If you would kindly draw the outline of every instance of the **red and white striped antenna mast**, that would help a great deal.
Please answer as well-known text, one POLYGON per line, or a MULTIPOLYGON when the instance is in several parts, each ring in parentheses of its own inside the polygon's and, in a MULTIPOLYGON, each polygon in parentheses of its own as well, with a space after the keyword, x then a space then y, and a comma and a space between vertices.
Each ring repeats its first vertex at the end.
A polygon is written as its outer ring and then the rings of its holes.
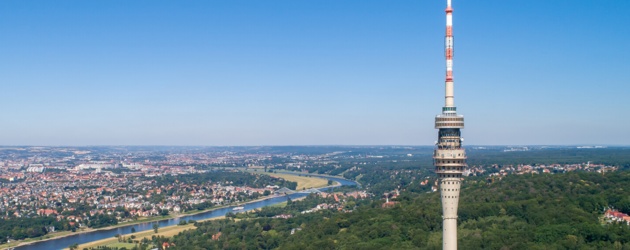
POLYGON ((454 41, 453 37, 452 18, 452 14, 453 10, 451 6, 451 0, 447 0, 446 17, 446 24, 445 47, 446 69, 446 84, 445 107, 454 107, 453 82, 453 59, 454 49, 453 45, 454 41))
POLYGON ((464 128, 464 117, 458 114, 454 104, 453 61, 454 47, 452 15, 453 11, 451 4, 451 0, 447 0, 446 18, 445 52, 446 66, 445 89, 445 104, 440 115, 437 115, 435 119, 435 128, 439 130, 436 146, 433 157, 434 161, 435 171, 438 176, 439 180, 443 214, 443 250, 457 250, 457 215, 461 183, 464 171, 466 167, 466 153, 462 145, 463 140, 460 130, 464 128))

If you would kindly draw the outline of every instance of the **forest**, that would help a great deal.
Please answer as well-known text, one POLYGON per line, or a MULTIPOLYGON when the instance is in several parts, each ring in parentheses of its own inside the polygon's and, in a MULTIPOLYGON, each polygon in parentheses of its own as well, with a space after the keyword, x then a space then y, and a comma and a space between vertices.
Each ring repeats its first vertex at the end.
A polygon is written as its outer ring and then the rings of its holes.
POLYGON ((67 220, 58 220, 54 217, 42 216, 41 217, 25 218, 21 218, 20 220, 10 219, 0 219, 0 243, 4 243, 8 240, 18 240, 28 238, 34 238, 42 236, 52 231, 67 230, 71 230, 75 228, 69 224, 67 220))
POLYGON ((297 186, 297 182, 287 181, 281 178, 278 178, 267 175, 259 175, 235 171, 210 171, 205 173, 182 175, 164 175, 157 177, 144 177, 144 178, 153 180, 157 186, 166 185, 177 182, 181 183, 185 183, 189 185, 198 185, 206 183, 223 183, 221 184, 229 183, 229 185, 240 186, 246 186, 256 188, 263 188, 268 185, 277 185, 281 187, 286 187, 290 189, 295 190, 297 186))
POLYGON ((626 147, 583 148, 569 147, 544 147, 540 146, 526 151, 519 151, 505 152, 501 149, 488 148, 480 149, 477 147, 472 147, 466 148, 469 158, 467 162, 469 166, 478 165, 490 165, 494 164, 503 165, 532 164, 578 164, 590 161, 594 163, 618 166, 621 168, 630 169, 630 148, 626 147))
MULTIPOLYGON (((602 217, 604 209, 611 207, 630 214, 630 172, 620 171, 606 174, 575 172, 563 174, 513 175, 491 182, 479 177, 466 179, 461 191, 458 225, 458 241, 460 249, 630 249, 630 226, 616 223, 605 223, 602 217)), ((393 207, 383 208, 381 199, 364 202, 357 202, 353 212, 345 213, 326 210, 315 213, 303 214, 296 213, 295 205, 322 198, 313 197, 287 205, 284 211, 261 211, 259 216, 238 219, 228 218, 223 220, 198 223, 198 229, 180 233, 171 240, 175 245, 174 249, 374 249, 442 249, 441 207, 439 193, 430 193, 406 190, 395 199, 398 203, 393 207), (294 217, 286 219, 264 217, 280 213, 293 213, 294 217)))

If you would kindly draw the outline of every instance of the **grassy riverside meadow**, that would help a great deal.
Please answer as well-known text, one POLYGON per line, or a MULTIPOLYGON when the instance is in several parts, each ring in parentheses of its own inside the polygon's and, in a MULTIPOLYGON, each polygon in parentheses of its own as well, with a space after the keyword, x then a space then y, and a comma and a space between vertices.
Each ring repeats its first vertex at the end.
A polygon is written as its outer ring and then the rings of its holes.
MULTIPOLYGON (((135 221, 124 222, 116 225, 102 228, 93 229, 91 228, 79 230, 76 232, 64 231, 51 233, 39 238, 30 238, 0 245, 0 249, 4 249, 26 244, 58 238, 72 235, 90 232, 100 230, 105 230, 144 223, 153 222, 177 218, 192 215, 208 212, 219 209, 232 206, 233 205, 222 205, 203 210, 193 210, 178 214, 171 214, 166 216, 154 217, 149 217, 141 218, 135 221)), ((266 199, 273 198, 270 196, 266 196, 255 200, 244 202, 248 203, 266 199)))
MULTIPOLYGON (((194 230, 197 228, 191 223, 184 225, 176 225, 159 228, 157 234, 152 230, 147 230, 129 234, 121 235, 120 236, 125 239, 129 238, 133 235, 135 239, 133 240, 141 240, 144 238, 150 239, 154 236, 172 237, 178 234, 187 230, 194 230)), ((109 238, 100 240, 86 243, 78 245, 78 249, 90 248, 107 247, 116 247, 120 248, 124 247, 128 249, 131 249, 137 244, 133 243, 123 242, 119 242, 117 238, 109 238)), ((287 201, 269 206, 272 207, 283 208, 287 206, 287 201)), ((225 219, 225 216, 222 216, 214 218, 198 221, 201 222, 216 220, 225 219)), ((304 199, 305 197, 292 200, 295 201, 299 201, 304 199)))
POLYGON ((275 173, 271 172, 265 172, 261 169, 256 169, 259 171, 253 170, 255 171, 249 170, 246 172, 257 174, 265 174, 270 176, 284 179, 288 181, 296 182, 298 183, 296 191, 300 191, 306 189, 315 188, 319 188, 324 187, 328 185, 328 180, 326 179, 315 176, 300 176, 299 173, 293 172, 290 174, 279 171, 275 173))
MULTIPOLYGON (((269 173, 254 171, 246 171, 255 174, 266 174, 273 177, 282 178, 288 181, 298 182, 297 189, 298 190, 313 188, 318 188, 327 186, 329 180, 317 177, 301 176, 291 174, 273 173, 269 173)), ((185 225, 175 225, 158 229, 158 233, 154 233, 153 230, 148 230, 125 235, 121 235, 127 239, 133 235, 138 240, 145 238, 151 239, 152 236, 158 236, 171 237, 185 230, 194 230, 196 227, 192 224, 185 225)), ((82 244, 79 245, 78 249, 91 248, 96 248, 100 246, 126 248, 130 249, 137 244, 134 243, 120 242, 115 238, 108 238, 100 240, 82 244)), ((136 224, 163 220, 206 212, 229 206, 220 206, 201 211, 190 211, 176 216, 172 215, 160 217, 141 219, 137 221, 123 223, 104 229, 108 229, 136 224)), ((274 207, 285 207, 287 202, 283 202, 278 204, 272 205, 274 207)), ((246 202, 248 203, 269 198, 271 197, 263 197, 253 201, 246 202)), ((225 218, 223 216, 215 218, 209 219, 210 220, 225 218)), ((63 235, 71 235, 70 231, 63 235)), ((0 247, 13 247, 8 245, 0 247)), ((335 182, 335 186, 339 183, 335 182)))
MULTIPOLYGON (((159 228, 157 234, 153 230, 149 230, 132 233, 131 234, 119 235, 124 239, 129 239, 133 236, 135 240, 141 240, 146 237, 149 240, 154 236, 172 237, 186 230, 193 230, 197 228, 192 224, 187 224, 185 225, 176 225, 159 228)), ((91 248, 96 248, 100 246, 113 247, 118 247, 120 248, 125 247, 129 249, 133 248, 137 244, 133 243, 123 242, 119 242, 118 238, 114 237, 104 239, 100 240, 82 244, 78 245, 78 249, 91 248)), ((214 218, 202 221, 222 219, 225 217, 223 216, 214 218)))

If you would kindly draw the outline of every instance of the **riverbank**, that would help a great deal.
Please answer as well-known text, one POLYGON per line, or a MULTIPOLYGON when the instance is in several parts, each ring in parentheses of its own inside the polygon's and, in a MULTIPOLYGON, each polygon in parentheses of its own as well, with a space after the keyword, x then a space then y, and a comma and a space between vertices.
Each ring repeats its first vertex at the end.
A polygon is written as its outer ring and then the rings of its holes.
MULTIPOLYGON (((184 225, 175 225, 158 228, 158 233, 155 233, 154 230, 147 230, 133 233, 129 234, 121 235, 120 236, 124 241, 131 238, 136 241, 140 241, 144 238, 151 240, 152 236, 162 236, 170 238, 186 230, 194 230, 197 228, 192 224, 188 224, 184 225)), ((136 245, 135 243, 119 242, 118 238, 111 237, 108 238, 86 243, 78 245, 78 249, 91 248, 95 248, 100 246, 117 247, 121 248, 125 247, 129 249, 136 245)), ((212 220, 223 219, 226 217, 221 215, 220 217, 212 218, 199 221, 200 222, 212 220)), ((64 248, 67 250, 68 248, 64 248)))
MULTIPOLYGON (((96 229, 90 228, 74 232, 70 232, 68 231, 53 233, 37 238, 27 239, 4 244, 0 245, 0 249, 4 249, 22 246, 69 237, 92 232, 109 230, 129 226, 147 223, 162 221, 179 218, 187 216, 192 216, 198 214, 205 213, 228 207, 237 206, 241 206, 247 204, 275 198, 279 196, 271 195, 272 196, 267 196, 257 199, 241 203, 213 207, 205 210, 195 211, 191 211, 175 215, 171 215, 162 217, 154 217, 146 218, 134 221, 125 222, 115 225, 96 229)), ((331 187, 327 186, 328 180, 315 177, 297 176, 298 173, 294 174, 288 173, 284 173, 277 177, 290 179, 293 181, 298 181, 298 184, 303 184, 300 187, 306 188, 307 185, 310 188, 331 187)), ((341 184, 336 181, 333 186, 338 186, 341 184)), ((258 174, 262 174, 259 171, 258 174)), ((298 189, 297 191, 302 191, 298 189)))
MULTIPOLYGON (((8 249, 19 246, 26 245, 49 240, 53 240, 73 235, 79 234, 81 233, 88 232, 90 231, 82 231, 76 232, 66 231, 62 231, 60 232, 56 232, 52 233, 36 238, 29 238, 22 240, 15 241, 8 243, 2 244, 0 245, 0 249, 8 249)), ((89 230, 92 231, 94 230, 89 230)))
MULTIPOLYGON (((153 234, 153 230, 146 230, 138 232, 131 234, 122 235, 126 239, 132 235, 134 235, 136 240, 142 240, 143 237, 148 237, 149 240, 152 235, 161 235, 167 237, 171 237, 185 230, 193 230, 197 228, 192 225, 193 224, 189 224, 185 226, 174 225, 165 227, 159 229, 157 234, 153 234)), ((99 240, 81 244, 78 249, 90 248, 91 247, 95 248, 99 246, 118 247, 120 248, 125 247, 129 249, 135 245, 135 243, 131 243, 119 242, 117 238, 110 237, 105 239, 99 240)), ((278 206, 283 207, 287 205, 287 200, 270 206, 278 206)), ((342 186, 342 184, 336 181, 334 185, 327 186, 323 187, 326 188, 342 186)), ((201 220, 199 222, 218 219, 226 217, 221 215, 220 217, 212 218, 201 220)), ((299 197, 292 200, 296 201, 305 199, 307 197, 299 197)), ((275 196, 262 199, 258 200, 263 200, 270 199, 283 196, 275 196)), ((257 202, 256 201, 252 201, 247 203, 257 202)), ((258 210, 261 208, 257 208, 254 210, 258 210)))
POLYGON ((224 208, 256 202, 279 197, 275 195, 271 195, 245 202, 219 206, 210 208, 205 210, 193 211, 174 215, 170 215, 162 217, 152 217, 135 221, 125 222, 116 225, 100 228, 87 228, 74 232, 66 231, 48 234, 39 238, 31 238, 0 245, 0 249, 9 249, 9 248, 27 245, 58 239, 91 232, 109 230, 129 226, 145 223, 155 222, 191 216, 198 214, 205 213, 224 208))
MULTIPOLYGON (((197 228, 192 224, 185 225, 174 225, 161 228, 158 229, 158 233, 156 233, 152 230, 147 230, 129 234, 120 235, 124 240, 129 239, 133 235, 134 240, 140 241, 144 238, 151 240, 152 236, 162 236, 170 238, 186 230, 194 230, 197 228)), ((112 237, 104 239, 86 243, 78 245, 78 249, 91 248, 89 247, 96 248, 100 246, 114 247, 118 247, 120 248, 125 247, 129 249, 136 245, 135 243, 119 242, 117 238, 112 237)), ((199 222, 221 219, 225 219, 225 216, 221 216, 219 217, 201 220, 199 222)), ((286 201, 271 206, 283 207, 287 205, 286 201)), ((295 198, 294 201, 304 200, 306 197, 295 198)), ((63 249, 68 250, 69 248, 63 249)))

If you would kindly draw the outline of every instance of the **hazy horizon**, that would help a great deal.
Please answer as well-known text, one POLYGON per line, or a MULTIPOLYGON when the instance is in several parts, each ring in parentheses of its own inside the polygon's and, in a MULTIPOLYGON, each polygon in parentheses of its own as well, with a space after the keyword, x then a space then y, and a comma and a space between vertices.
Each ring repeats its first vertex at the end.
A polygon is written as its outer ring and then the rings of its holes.
MULTIPOLYGON (((425 145, 385 144, 324 144, 280 145, 282 144, 274 145, 198 145, 150 145, 148 144, 144 145, 140 144, 136 145, 112 145, 87 144, 83 145, 0 145, 0 147, 433 147, 436 145, 425 145)), ((587 147, 630 147, 630 144, 502 144, 504 145, 496 144, 470 144, 463 147, 578 147, 582 146, 587 147)))

